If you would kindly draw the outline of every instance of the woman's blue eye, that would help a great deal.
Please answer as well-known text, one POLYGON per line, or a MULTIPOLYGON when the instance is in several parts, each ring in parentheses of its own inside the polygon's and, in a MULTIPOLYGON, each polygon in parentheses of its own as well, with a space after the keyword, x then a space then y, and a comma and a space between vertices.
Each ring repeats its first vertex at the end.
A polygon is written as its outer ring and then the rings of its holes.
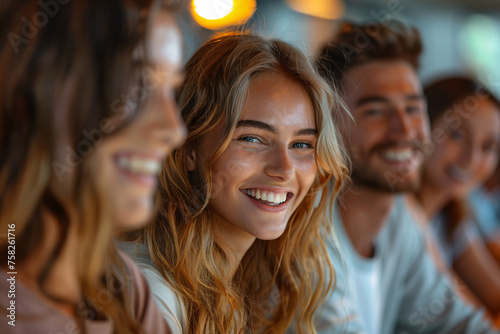
POLYGON ((257 138, 252 136, 243 136, 238 138, 239 141, 243 141, 251 143, 258 143, 262 141, 257 138))
POLYGON ((310 149, 314 148, 311 143, 304 142, 298 142, 300 143, 295 143, 291 146, 294 148, 309 149, 310 149))

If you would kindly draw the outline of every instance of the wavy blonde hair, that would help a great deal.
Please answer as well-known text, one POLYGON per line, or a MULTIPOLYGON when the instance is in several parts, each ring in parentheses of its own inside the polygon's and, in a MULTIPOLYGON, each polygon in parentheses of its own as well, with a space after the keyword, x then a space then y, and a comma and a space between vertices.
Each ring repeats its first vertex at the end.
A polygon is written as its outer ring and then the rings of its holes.
MULTIPOLYGON (((0 228, 3 235, 11 224, 15 224, 16 244, 16 262, 19 267, 36 252, 46 228, 44 221, 46 212, 54 217, 58 232, 57 242, 36 280, 42 293, 54 302, 75 308, 80 330, 85 331, 84 320, 105 314, 112 320, 115 333, 139 333, 143 330, 131 313, 129 290, 124 281, 124 265, 112 241, 113 229, 99 185, 95 181, 92 154, 87 157, 76 149, 79 143, 85 140, 82 132, 100 128, 101 120, 113 119, 113 111, 110 107, 115 99, 138 83, 137 75, 146 65, 147 59, 133 59, 132 55, 137 48, 143 48, 151 15, 164 6, 158 0, 69 1, 51 8, 52 14, 43 25, 39 23, 35 31, 26 35, 25 18, 43 17, 41 4, 26 0, 5 0, 0 7, 0 34, 11 41, 0 44, 0 173, 0 228), (57 259, 61 257, 69 235, 78 230, 79 253, 74 260, 78 265, 78 277, 80 290, 85 300, 77 304, 51 295, 46 288, 46 283, 57 259), (71 137, 68 146, 72 148, 81 162, 72 167, 75 179, 68 205, 57 197, 59 183, 50 181, 58 178, 53 164, 56 154, 56 145, 60 131, 55 124, 65 111, 68 115, 67 127, 71 137), (62 90, 70 84, 74 84, 66 109, 61 112, 62 90)), ((7 253, 8 242, 6 233, 0 239, 0 248, 3 254, 7 253)), ((124 127, 133 117, 129 117, 118 128, 124 127)))
POLYGON ((160 209, 152 224, 140 230, 140 240, 146 244, 157 268, 181 298, 186 305, 189 333, 205 333, 250 332, 277 333, 284 332, 295 318, 298 333, 314 333, 314 313, 333 284, 334 272, 323 241, 324 235, 332 230, 324 214, 333 197, 328 194, 328 182, 335 179, 334 193, 338 192, 347 174, 346 155, 332 116, 340 112, 339 97, 316 72, 309 60, 299 51, 285 42, 270 40, 244 33, 230 33, 216 36, 201 46, 185 67, 186 80, 178 93, 178 102, 189 133, 186 142, 167 159, 160 177, 161 184, 159 192, 160 209), (316 151, 317 175, 309 192, 293 214, 282 236, 272 241, 256 240, 243 258, 234 276, 230 274, 228 252, 215 238, 213 217, 214 213, 209 204, 213 191, 211 167, 228 146, 244 107, 252 80, 264 73, 274 73, 288 77, 300 84, 307 92, 312 103, 319 135, 316 151), (188 172, 186 164, 188 152, 199 149, 200 143, 221 124, 223 128, 220 141, 207 160, 203 171, 188 172))

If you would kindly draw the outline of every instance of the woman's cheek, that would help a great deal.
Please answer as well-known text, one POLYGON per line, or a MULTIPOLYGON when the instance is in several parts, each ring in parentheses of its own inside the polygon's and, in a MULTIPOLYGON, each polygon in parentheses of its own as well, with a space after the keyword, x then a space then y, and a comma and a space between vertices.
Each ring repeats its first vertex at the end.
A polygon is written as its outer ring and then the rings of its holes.
POLYGON ((314 154, 302 157, 298 161, 296 165, 296 169, 299 174, 300 172, 299 178, 303 179, 305 184, 309 189, 313 182, 317 173, 317 166, 315 156, 314 154))

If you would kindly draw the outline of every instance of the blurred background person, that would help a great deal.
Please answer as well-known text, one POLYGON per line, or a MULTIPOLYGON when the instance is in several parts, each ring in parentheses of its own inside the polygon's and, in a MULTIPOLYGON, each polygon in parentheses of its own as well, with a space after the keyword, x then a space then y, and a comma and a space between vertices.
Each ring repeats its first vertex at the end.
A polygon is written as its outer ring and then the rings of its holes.
POLYGON ((425 242, 404 202, 405 194, 417 191, 421 183, 422 155, 430 136, 424 94, 416 72, 422 47, 419 32, 399 22, 374 27, 370 22, 363 24, 344 22, 337 37, 324 47, 317 60, 320 73, 334 86, 338 86, 352 115, 339 128, 348 148, 352 166, 351 181, 341 191, 330 211, 338 241, 327 235, 329 251, 336 266, 337 281, 336 290, 327 298, 319 312, 319 333, 471 333, 493 333, 488 321, 484 321, 482 312, 466 305, 456 296, 447 277, 438 271, 425 249, 425 242))
POLYGON ((133 262, 116 249, 111 237, 120 230, 142 227, 153 213, 157 174, 164 158, 184 139, 185 131, 174 99, 173 88, 180 82, 181 56, 181 36, 173 15, 175 4, 158 1, 101 1, 39 2, 16 0, 0 4, 0 35, 10 41, 0 44, 0 219, 2 254, 10 254, 9 261, 2 261, 0 302, 2 309, 1 333, 60 333, 65 332, 104 333, 171 333, 154 302, 147 282, 133 262), (15 305, 14 319, 10 318, 12 311, 6 308, 15 305), (14 295, 7 297, 14 285, 14 295), (47 19, 42 25, 39 18, 47 19))
POLYGON ((498 100, 476 82, 466 77, 448 77, 436 81, 426 86, 424 90, 427 101, 432 134, 432 147, 424 163, 422 184, 415 196, 423 211, 422 222, 424 230, 429 229, 432 236, 427 241, 436 245, 430 245, 438 262, 443 264, 464 283, 478 300, 495 316, 500 313, 500 268, 485 246, 484 242, 480 235, 474 213, 467 207, 467 198, 476 186, 482 185, 493 172, 498 161, 500 141, 500 105, 498 100))

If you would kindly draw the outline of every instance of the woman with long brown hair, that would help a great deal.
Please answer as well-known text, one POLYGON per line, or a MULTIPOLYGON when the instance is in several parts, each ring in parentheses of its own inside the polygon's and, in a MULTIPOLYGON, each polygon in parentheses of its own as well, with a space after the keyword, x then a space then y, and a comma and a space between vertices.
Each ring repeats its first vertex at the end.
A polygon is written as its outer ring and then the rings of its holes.
POLYGON ((457 76, 440 79, 426 86, 424 91, 428 104, 428 111, 432 132, 433 146, 423 165, 423 175, 421 187, 414 197, 410 197, 410 203, 426 232, 430 249, 439 267, 466 285, 465 297, 484 306, 494 315, 500 315, 500 268, 487 250, 481 239, 474 221, 475 217, 467 206, 467 197, 474 188, 482 184, 493 172, 499 157, 500 137, 500 102, 481 85, 470 78, 457 76))
POLYGON ((298 50, 283 42, 242 33, 233 33, 214 37, 203 45, 188 62, 185 68, 186 79, 178 94, 178 100, 189 134, 185 143, 166 160, 161 175, 160 197, 161 207, 152 224, 142 229, 138 243, 124 246, 148 278, 161 309, 175 333, 283 333, 290 326, 297 328, 297 333, 315 333, 314 314, 334 282, 334 276, 322 236, 332 231, 324 212, 331 197, 329 191, 336 193, 343 183, 347 171, 344 152, 332 116, 338 114, 340 99, 317 73, 307 58, 298 50), (327 188, 335 179, 335 189, 327 188))
POLYGON ((181 63, 180 33, 170 11, 171 4, 164 4, 160 1, 119 0, 99 1, 16 1, 2 1, 0 8, 0 34, 5 41, 0 46, 0 223, 1 232, 0 247, 10 262, 2 261, 1 279, 2 333, 80 332, 91 333, 155 333, 170 332, 152 300, 148 285, 134 264, 116 249, 111 237, 119 230, 142 227, 153 213, 153 194, 161 161, 184 137, 185 129, 180 119, 173 95, 181 63))

